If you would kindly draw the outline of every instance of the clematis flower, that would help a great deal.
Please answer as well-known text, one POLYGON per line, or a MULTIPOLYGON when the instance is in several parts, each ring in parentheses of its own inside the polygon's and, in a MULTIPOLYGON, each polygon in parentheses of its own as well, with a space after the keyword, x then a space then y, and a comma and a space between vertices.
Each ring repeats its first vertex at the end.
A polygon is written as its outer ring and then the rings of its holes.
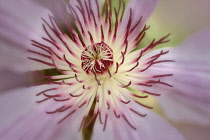
POLYGON ((147 115, 142 111, 137 111, 134 107, 138 105, 143 108, 153 109, 149 106, 141 103, 136 98, 146 98, 150 95, 159 96, 159 93, 154 93, 149 90, 145 90, 145 87, 152 87, 153 84, 160 84, 171 87, 172 85, 159 80, 162 77, 168 77, 173 75, 171 73, 148 75, 145 71, 155 64, 162 63, 175 62, 172 60, 158 60, 162 55, 166 55, 169 51, 161 51, 151 56, 146 56, 151 50, 159 44, 166 43, 168 35, 156 41, 154 40, 145 48, 133 51, 139 44, 144 37, 148 27, 144 26, 145 20, 142 16, 133 18, 135 11, 132 10, 133 2, 128 6, 124 16, 125 6, 124 1, 119 1, 119 5, 118 9, 112 7, 112 1, 105 1, 100 12, 99 6, 102 5, 97 1, 71 1, 68 5, 69 14, 74 19, 77 32, 67 20, 66 16, 61 14, 65 23, 69 30, 69 36, 59 27, 53 17, 49 15, 49 23, 43 18, 43 28, 47 36, 42 38, 45 42, 54 46, 51 46, 32 40, 32 45, 44 51, 42 53, 32 49, 28 51, 35 54, 39 57, 27 57, 30 59, 53 68, 58 71, 62 75, 48 76, 36 73, 48 80, 47 84, 52 86, 36 94, 44 97, 36 103, 47 102, 52 99, 54 106, 50 105, 50 109, 45 112, 48 114, 56 114, 61 113, 66 115, 57 122, 60 124, 83 108, 86 108, 81 114, 82 117, 79 131, 84 127, 88 127, 98 115, 99 121, 103 127, 103 131, 105 131, 111 112, 115 117, 115 119, 122 118, 132 130, 137 130, 136 126, 131 121, 133 120, 128 118, 128 114, 133 113, 140 117, 144 117, 147 115), (90 119, 85 123, 93 105, 93 113, 90 119), (129 90, 129 88, 137 90, 145 94, 137 94, 129 90), (138 30, 144 27, 139 32, 138 30))
MULTIPOLYGON (((32 46, 28 50, 30 54, 29 59, 35 61, 40 65, 44 64, 53 71, 55 71, 60 74, 51 76, 39 73, 40 71, 35 72, 36 75, 46 79, 45 83, 41 83, 33 87, 23 89, 19 91, 11 91, 15 94, 5 94, 1 96, 1 101, 2 107, 6 104, 8 105, 4 119, 9 116, 10 123, 1 133, 1 136, 5 139, 82 139, 82 135, 81 130, 92 125, 94 126, 93 135, 92 139, 152 139, 158 139, 162 140, 167 139, 183 139, 181 135, 172 127, 166 122, 155 114, 149 111, 152 107, 141 102, 141 99, 145 99, 149 96, 159 96, 160 93, 153 92, 157 84, 163 87, 174 87, 170 83, 163 81, 173 76, 173 71, 163 73, 157 67, 158 73, 154 73, 153 68, 155 65, 173 63, 174 59, 168 58, 170 52, 164 49, 153 51, 159 44, 166 43, 168 35, 156 41, 154 40, 147 46, 134 50, 141 42, 145 35, 145 31, 149 29, 144 25, 156 5, 157 1, 153 0, 148 1, 131 1, 126 7, 123 0, 119 0, 119 7, 112 7, 112 1, 105 1, 105 4, 100 1, 72 1, 67 4, 68 15, 59 13, 65 24, 65 29, 58 23, 52 15, 47 18, 42 18, 43 22, 42 29, 45 33, 41 40, 38 38, 32 40, 32 46), (68 17, 69 16, 73 19, 75 23, 69 22, 68 17), (14 107, 21 103, 23 106, 15 107, 15 115, 13 112, 14 107), (133 92, 132 88, 143 93, 133 92), (34 105, 34 100, 41 105, 34 105), (31 93, 35 93, 37 97, 32 96, 31 93), (140 6, 142 11, 136 8, 140 6), (8 112, 14 115, 9 115, 8 112)), ((7 126, 8 121, 5 121, 1 126, 7 126)))

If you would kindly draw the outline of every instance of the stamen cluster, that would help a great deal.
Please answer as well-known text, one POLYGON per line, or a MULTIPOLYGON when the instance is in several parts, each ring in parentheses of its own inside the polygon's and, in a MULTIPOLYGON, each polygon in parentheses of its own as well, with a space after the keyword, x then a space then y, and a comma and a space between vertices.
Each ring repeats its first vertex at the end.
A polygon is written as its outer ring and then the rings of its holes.
POLYGON ((111 48, 107 45, 105 43, 101 42, 101 43, 94 44, 86 47, 82 53, 81 57, 82 63, 82 69, 87 73, 89 74, 91 72, 95 74, 99 73, 103 74, 104 72, 108 70, 108 69, 113 63, 113 52, 111 48))

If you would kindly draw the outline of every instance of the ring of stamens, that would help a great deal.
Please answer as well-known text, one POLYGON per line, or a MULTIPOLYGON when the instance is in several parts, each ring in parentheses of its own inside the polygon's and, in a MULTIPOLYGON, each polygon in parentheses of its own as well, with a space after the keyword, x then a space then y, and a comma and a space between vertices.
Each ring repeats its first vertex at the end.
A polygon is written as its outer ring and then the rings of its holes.
POLYGON ((91 45, 87 46, 83 51, 81 55, 82 64, 81 65, 83 70, 88 74, 92 73, 97 74, 99 73, 102 74, 107 71, 109 67, 113 64, 113 52, 111 48, 106 44, 103 42, 99 43, 98 43, 91 45))

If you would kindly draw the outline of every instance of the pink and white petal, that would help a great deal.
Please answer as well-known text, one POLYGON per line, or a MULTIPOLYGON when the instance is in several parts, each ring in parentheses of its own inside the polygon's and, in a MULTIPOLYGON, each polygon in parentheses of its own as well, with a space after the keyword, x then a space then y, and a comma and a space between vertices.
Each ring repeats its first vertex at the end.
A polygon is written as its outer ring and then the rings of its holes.
POLYGON ((6 1, 1 1, 0 5, 1 15, 1 30, 5 29, 5 31, 0 35, 4 36, 4 33, 8 32, 9 36, 8 41, 20 42, 22 46, 20 47, 23 48, 29 48, 31 43, 30 40, 33 39, 39 39, 40 36, 45 34, 42 28, 42 22, 41 17, 47 17, 47 15, 51 12, 45 8, 42 7, 31 1, 25 0, 20 0, 18 3, 14 0, 4 0, 6 1), (18 40, 18 37, 21 37, 22 40, 18 40))
POLYGON ((51 12, 46 9, 42 7, 31 1, 23 0, 22 0, 17 3, 16 1, 12 0, 4 0, 0 2, 0 12, 1 10, 0 18, 1 22, 0 23, 0 34, 1 48, 1 60, 4 60, 5 64, 1 65, 0 69, 6 65, 14 70, 22 71, 26 71, 30 69, 29 64, 30 64, 27 60, 27 54, 26 50, 32 47, 31 43, 31 39, 36 39, 34 40, 40 41, 40 36, 44 36, 45 34, 43 29, 42 28, 42 22, 41 17, 47 17, 47 15, 51 12), (17 61, 12 61, 14 59, 17 61))
POLYGON ((67 1, 63 1, 51 0, 30 0, 33 1, 36 3, 39 3, 41 6, 46 7, 46 8, 51 10, 53 12, 57 13, 58 11, 56 10, 62 10, 62 9, 66 11, 66 5, 67 1))
POLYGON ((199 126, 197 125, 177 123, 173 123, 174 126, 181 132, 182 132, 183 136, 188 140, 209 140, 210 136, 210 127, 199 126))
POLYGON ((167 139, 174 140, 184 140, 183 136, 174 128, 167 122, 159 116, 156 114, 150 111, 145 109, 140 110, 137 106, 136 111, 141 111, 147 112, 147 116, 145 117, 141 117, 133 113, 132 113, 128 119, 132 118, 135 126, 137 130, 132 129, 125 121, 122 117, 118 119, 116 119, 114 115, 110 114, 109 115, 107 123, 106 129, 107 130, 103 131, 103 124, 102 126, 97 119, 94 128, 93 136, 92 140, 99 140, 97 139, 104 140, 108 139, 111 140, 117 140, 115 139, 122 140, 129 140, 127 139, 137 140, 141 139, 142 140, 169 140, 167 139))
POLYGON ((122 24, 121 31, 124 32, 124 29, 125 31, 129 19, 130 13, 130 9, 132 9, 132 21, 131 28, 138 22, 141 17, 142 17, 141 23, 137 26, 134 33, 132 34, 135 36, 145 24, 153 12, 157 5, 159 1, 160 0, 130 0, 126 8, 123 20, 122 19, 122 24))
POLYGON ((29 73, 20 73, 7 69, 3 70, 1 70, 0 73, 0 94, 5 92, 6 90, 10 90, 14 88, 23 87, 28 86, 32 79, 32 75, 29 73))
MULTIPOLYGON (((11 120, 14 119, 18 116, 26 112, 30 109, 36 107, 35 98, 34 99, 35 94, 33 94, 39 91, 36 87, 32 87, 34 88, 24 88, 16 89, 8 91, 6 91, 4 95, 3 93, 0 97, 0 108, 1 112, 2 112, 0 117, 1 125, 2 126, 5 126, 2 124, 6 123, 4 124, 10 123, 6 120, 9 119, 11 120)), ((2 131, 2 127, 1 128, 2 131)))
POLYGON ((56 20, 56 22, 63 24, 63 21, 60 16, 59 12, 62 12, 63 14, 67 14, 67 1, 61 0, 60 1, 56 0, 31 0, 34 1, 36 3, 37 3, 42 7, 50 10, 53 14, 56 20))
POLYGON ((184 123, 200 125, 205 126, 209 126, 210 124, 210 119, 209 121, 210 113, 210 109, 209 111, 210 106, 210 102, 203 101, 195 98, 187 97, 184 96, 180 94, 174 95, 176 94, 171 94, 170 92, 167 94, 162 94, 160 98, 158 98, 159 104, 162 108, 166 116, 171 120, 176 122, 180 122, 184 123))
POLYGON ((60 115, 51 115, 44 113, 49 105, 47 103, 39 105, 35 102, 35 98, 36 100, 35 94, 38 93, 44 89, 48 88, 52 88, 54 86, 36 86, 38 87, 24 88, 18 90, 14 90, 2 95, 0 99, 0 105, 1 103, 0 109, 2 114, 0 117, 0 137, 5 140, 16 139, 26 140, 30 139, 31 140, 41 139, 46 140, 68 140, 69 138, 78 139, 82 139, 82 134, 78 132, 77 128, 71 126, 79 126, 80 122, 75 119, 83 115, 76 114, 75 118, 72 118, 71 121, 67 120, 69 123, 65 123, 57 124, 60 115))
POLYGON ((210 105, 210 89, 209 85, 210 81, 210 74, 209 76, 210 68, 210 62, 208 58, 210 55, 210 42, 209 38, 210 34, 210 28, 207 28, 189 37, 179 46, 171 49, 170 53, 172 57, 176 62, 171 64, 167 63, 158 64, 150 68, 150 70, 157 73, 161 71, 161 73, 173 73, 173 76, 169 78, 164 78, 163 81, 172 85, 173 85, 173 88, 164 87, 160 86, 152 87, 157 90, 162 91, 163 97, 156 98, 160 101, 160 104, 167 116, 174 120, 184 122, 194 123, 204 125, 210 125, 209 116, 210 118, 210 113, 209 109, 210 105))

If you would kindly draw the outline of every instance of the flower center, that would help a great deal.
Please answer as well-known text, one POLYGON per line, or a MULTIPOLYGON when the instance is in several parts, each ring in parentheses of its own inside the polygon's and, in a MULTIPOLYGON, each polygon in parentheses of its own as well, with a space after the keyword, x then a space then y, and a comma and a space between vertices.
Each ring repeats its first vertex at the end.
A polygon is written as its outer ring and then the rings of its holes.
POLYGON ((92 73, 95 74, 102 74, 107 71, 109 67, 113 64, 113 52, 112 50, 108 45, 103 42, 99 43, 95 43, 97 44, 87 46, 83 51, 81 55, 82 64, 82 69, 88 74, 92 73))

